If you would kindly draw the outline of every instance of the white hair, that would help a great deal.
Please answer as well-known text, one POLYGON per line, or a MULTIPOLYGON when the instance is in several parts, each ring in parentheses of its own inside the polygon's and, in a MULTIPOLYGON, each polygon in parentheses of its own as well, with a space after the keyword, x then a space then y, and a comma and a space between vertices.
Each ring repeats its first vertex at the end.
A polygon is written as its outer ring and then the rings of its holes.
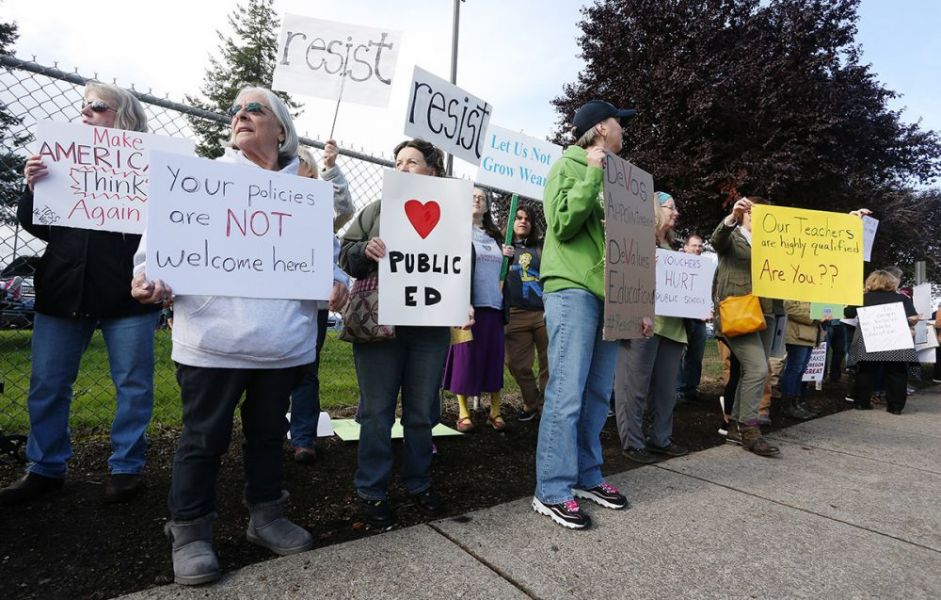
MULTIPOLYGON (((235 103, 247 93, 256 93, 264 96, 274 115, 281 126, 285 139, 279 146, 278 152, 280 157, 296 157, 299 145, 299 139, 289 110, 284 101, 268 88, 252 86, 246 86, 239 91, 235 98, 235 103)), ((233 131, 228 143, 229 146, 235 147, 234 142, 235 133, 233 131)))

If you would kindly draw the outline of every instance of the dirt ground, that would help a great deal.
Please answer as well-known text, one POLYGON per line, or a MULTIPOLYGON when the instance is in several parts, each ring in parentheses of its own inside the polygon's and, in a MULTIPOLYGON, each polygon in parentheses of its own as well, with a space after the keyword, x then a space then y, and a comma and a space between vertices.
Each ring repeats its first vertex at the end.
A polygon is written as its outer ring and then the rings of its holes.
MULTIPOLYGON (((76 444, 66 489, 60 495, 23 507, 6 508, 0 511, 0 596, 4 598, 107 598, 173 581, 169 543, 161 531, 167 518, 166 502, 176 431, 166 431, 151 435, 145 492, 126 505, 106 505, 102 503, 109 445, 106 435, 89 435, 76 444)), ((534 487, 534 466, 538 421, 516 422, 514 398, 508 398, 503 411, 512 429, 501 434, 481 425, 469 435, 436 439, 438 453, 432 466, 435 489, 448 500, 447 516, 457 516, 470 511, 531 495, 534 487)), ((320 547, 372 535, 358 518, 352 480, 356 462, 356 444, 321 440, 321 458, 311 466, 294 464, 285 445, 286 487, 291 493, 289 516, 318 535, 320 547)), ((241 503, 243 481, 239 440, 237 436, 223 463, 217 486, 216 548, 225 572, 274 557, 271 553, 246 542, 244 535, 248 515, 241 503)), ((696 451, 724 443, 716 431, 721 420, 717 384, 705 384, 701 401, 679 405, 675 413, 674 440, 696 451)), ((606 474, 626 471, 637 466, 621 455, 614 418, 610 418, 602 434, 606 474)), ((826 385, 822 392, 811 392, 809 404, 824 415, 853 407, 843 400, 843 385, 826 385)), ((394 484, 391 496, 401 528, 427 520, 412 506, 403 490, 394 484)), ((5 463, 0 464, 0 485, 6 485, 21 476, 21 466, 5 463)), ((795 421, 784 417, 773 428, 791 426, 795 421)), ((442 416, 445 423, 453 426, 456 415, 452 412, 442 416)), ((482 411, 474 421, 484 423, 482 411)))

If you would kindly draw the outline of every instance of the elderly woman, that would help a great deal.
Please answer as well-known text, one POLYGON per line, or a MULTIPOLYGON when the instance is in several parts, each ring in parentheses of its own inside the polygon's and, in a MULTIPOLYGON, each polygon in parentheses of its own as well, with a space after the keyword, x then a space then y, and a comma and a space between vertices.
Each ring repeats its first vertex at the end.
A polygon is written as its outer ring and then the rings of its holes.
MULTIPOLYGON (((160 306, 140 306, 131 296, 128 284, 140 235, 33 224, 33 188, 49 171, 40 156, 31 156, 25 164, 26 189, 19 202, 17 216, 24 229, 47 243, 35 276, 36 310, 32 340, 32 372, 28 397, 30 429, 26 452, 30 464, 25 477, 0 491, 0 505, 25 503, 62 488, 67 472, 67 462, 72 455, 68 425, 73 383, 77 376, 81 358, 96 328, 100 327, 107 348, 117 407, 111 431, 112 449, 104 498, 106 502, 128 501, 140 488, 140 473, 145 464, 146 443, 145 434, 153 409, 154 332, 159 316, 160 306)), ((128 92, 112 85, 88 83, 80 109, 82 124, 146 132, 147 120, 139 101, 128 92)))
MULTIPOLYGON (((353 353, 360 393, 359 421, 361 429, 354 483, 360 503, 361 514, 370 526, 382 530, 393 527, 396 518, 387 498, 393 463, 391 429, 400 392, 402 400, 402 422, 404 437, 401 482, 419 509, 427 515, 439 515, 444 509, 444 501, 433 491, 430 473, 433 449, 432 428, 437 423, 440 410, 439 389, 450 340, 449 328, 443 327, 398 326, 391 337, 353 342, 353 353)), ((381 201, 376 201, 363 209, 343 237, 340 263, 357 281, 357 286, 378 286, 378 263, 386 254, 386 247, 379 235, 381 201)), ((400 143, 394 148, 395 170, 421 175, 443 176, 443 152, 425 140, 415 139, 400 143)))
MULTIPOLYGON (((228 297, 182 296, 175 299, 172 357, 177 366, 183 409, 183 430, 176 450, 168 501, 171 517, 165 529, 172 542, 175 582, 194 586, 220 577, 218 561, 212 546, 215 483, 220 461, 230 443, 234 411, 239 407, 244 438, 243 457, 246 481, 244 499, 250 514, 246 535, 248 540, 283 556, 312 548, 314 541, 310 533, 284 517, 284 505, 288 495, 283 486, 282 442, 289 427, 286 418, 290 394, 316 359, 317 301, 228 297)), ((240 166, 296 175, 298 139, 287 107, 271 90, 250 86, 241 90, 229 111, 231 118, 230 148, 218 160, 240 166)), ((143 303, 161 303, 172 296, 171 287, 162 281, 146 280, 146 247, 143 241, 137 256, 132 294, 143 303)), ((347 276, 337 269, 331 303, 343 298, 347 276)))
MULTIPOLYGON (((674 317, 656 316, 653 337, 620 341, 615 381, 616 415, 619 434, 624 454, 632 461, 642 464, 654 463, 655 455, 680 456, 688 453, 687 449, 672 440, 673 415, 677 375, 687 341, 686 327, 682 318, 674 317), (648 408, 651 415, 649 435, 644 435, 645 414, 648 408)), ((679 214, 674 198, 666 192, 655 192, 657 207, 655 218, 657 244, 660 248, 672 250, 672 232, 679 214)))

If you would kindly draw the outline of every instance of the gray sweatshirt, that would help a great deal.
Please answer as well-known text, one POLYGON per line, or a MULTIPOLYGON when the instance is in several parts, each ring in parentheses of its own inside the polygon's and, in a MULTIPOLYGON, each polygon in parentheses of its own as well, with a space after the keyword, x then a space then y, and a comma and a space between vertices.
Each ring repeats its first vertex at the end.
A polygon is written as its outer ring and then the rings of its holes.
MULTIPOLYGON (((174 297, 174 310, 172 360, 183 365, 208 368, 273 369, 286 368, 313 363, 316 359, 317 317, 318 302, 311 300, 291 300, 189 295, 174 297)), ((216 160, 252 167, 259 168, 236 150, 227 149, 225 154, 216 160)), ((134 258, 134 273, 146 272, 146 238, 145 234, 134 258)), ((342 270, 334 266, 334 281, 348 285, 348 277, 342 270)), ((296 158, 282 169, 281 173, 296 173, 298 162, 296 158)), ((334 264, 339 251, 339 244, 334 237, 334 264)))

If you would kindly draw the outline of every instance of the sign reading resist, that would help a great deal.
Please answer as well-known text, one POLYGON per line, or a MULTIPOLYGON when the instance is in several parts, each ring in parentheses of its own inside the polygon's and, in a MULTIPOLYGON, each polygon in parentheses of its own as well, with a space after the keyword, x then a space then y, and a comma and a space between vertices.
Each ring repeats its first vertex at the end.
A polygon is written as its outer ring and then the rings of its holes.
POLYGON ((324 300, 329 298, 333 279, 333 187, 328 182, 217 161, 152 152, 151 207, 147 230, 148 278, 165 280, 178 295, 212 295, 267 298, 324 300))
POLYGON ((143 233, 147 219, 148 192, 150 176, 150 150, 157 150, 192 155, 195 144, 190 140, 81 124, 40 121, 36 132, 40 143, 39 153, 49 174, 35 185, 33 224, 49 225, 137 234, 143 233))
POLYGON ((467 322, 470 302, 472 229, 472 182, 464 180, 441 178, 386 170, 384 174, 380 220, 381 237, 386 247, 386 257, 379 261, 379 323, 383 325, 460 326, 467 322))
POLYGON ((364 27, 289 14, 285 14, 278 44, 276 64, 272 84, 273 89, 336 100, 340 98, 341 84, 343 89, 342 99, 361 104, 383 107, 388 103, 401 37, 397 31, 364 27))
POLYGON ((433 143, 444 151, 476 165, 481 163, 484 139, 489 123, 492 107, 486 102, 466 92, 460 88, 416 66, 410 91, 404 133, 414 138, 420 138, 433 143))
POLYGON ((551 165, 562 155, 563 149, 557 145, 491 124, 487 129, 482 159, 479 166, 476 181, 481 184, 518 194, 541 202, 551 165))
POLYGON ((666 250, 658 248, 656 252, 656 302, 655 311, 657 315, 700 319, 704 320, 711 317, 712 307, 712 284, 716 266, 716 262, 705 256, 666 250))

